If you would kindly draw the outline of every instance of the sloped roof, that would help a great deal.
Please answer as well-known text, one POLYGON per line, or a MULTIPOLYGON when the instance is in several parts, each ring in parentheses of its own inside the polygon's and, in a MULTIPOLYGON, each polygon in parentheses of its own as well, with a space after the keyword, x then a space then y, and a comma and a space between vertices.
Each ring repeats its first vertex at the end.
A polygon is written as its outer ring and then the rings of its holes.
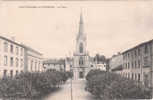
POLYGON ((143 45, 153 42, 153 38, 152 40, 147 41, 139 44, 127 50, 126 50, 123 52, 121 53, 125 53, 134 49, 143 45))
POLYGON ((40 51, 35 50, 29 46, 28 46, 24 44, 22 44, 23 47, 27 49, 40 55, 42 55, 42 53, 38 52, 40 51))
POLYGON ((7 41, 15 44, 22 47, 24 46, 22 45, 21 44, 17 42, 7 38, 2 36, 0 36, 0 38, 7 41))
POLYGON ((26 44, 19 43, 17 42, 2 36, 0 36, 0 38, 7 41, 15 44, 24 48, 32 51, 38 54, 42 55, 43 54, 39 52, 30 47, 25 45, 26 44))

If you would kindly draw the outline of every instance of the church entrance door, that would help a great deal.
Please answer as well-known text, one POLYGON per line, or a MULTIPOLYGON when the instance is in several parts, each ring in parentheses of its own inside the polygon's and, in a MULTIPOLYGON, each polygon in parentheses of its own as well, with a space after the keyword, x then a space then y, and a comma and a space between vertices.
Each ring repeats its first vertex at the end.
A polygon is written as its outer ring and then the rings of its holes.
POLYGON ((81 70, 81 72, 79 72, 79 78, 84 78, 84 74, 81 70))

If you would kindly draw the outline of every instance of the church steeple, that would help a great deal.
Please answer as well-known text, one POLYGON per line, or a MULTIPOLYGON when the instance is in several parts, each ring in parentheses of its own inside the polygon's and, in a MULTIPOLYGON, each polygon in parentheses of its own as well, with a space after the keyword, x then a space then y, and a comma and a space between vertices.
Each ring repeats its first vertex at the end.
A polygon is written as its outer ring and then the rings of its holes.
POLYGON ((79 27, 78 32, 76 36, 77 36, 76 39, 76 50, 74 52, 74 57, 73 62, 74 60, 72 69, 73 71, 73 75, 74 79, 78 79, 85 78, 85 77, 90 69, 91 69, 90 66, 89 60, 89 56, 87 52, 87 45, 86 34, 84 32, 84 22, 82 12, 81 12, 80 16, 79 27))
POLYGON ((77 54, 86 54, 87 51, 86 50, 87 43, 86 42, 86 34, 84 32, 84 24, 82 12, 80 14, 79 29, 78 32, 76 39, 76 50, 77 54))
POLYGON ((82 11, 80 14, 80 24, 83 24, 83 20, 82 11))
POLYGON ((77 38, 77 40, 81 38, 87 39, 86 38, 84 32, 84 25, 82 11, 80 15, 79 30, 77 38))

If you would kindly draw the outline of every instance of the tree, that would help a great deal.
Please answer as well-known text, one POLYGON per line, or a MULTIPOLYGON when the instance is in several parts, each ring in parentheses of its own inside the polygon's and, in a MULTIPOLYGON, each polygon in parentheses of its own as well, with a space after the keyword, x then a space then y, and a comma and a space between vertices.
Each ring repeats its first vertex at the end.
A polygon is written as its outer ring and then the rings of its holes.
POLYGON ((120 75, 113 73, 102 71, 96 70, 92 70, 87 74, 86 78, 87 82, 86 83, 86 87, 85 89, 89 92, 94 95, 101 100, 109 100, 114 99, 118 100, 129 99, 150 99, 151 97, 151 89, 149 90, 139 86, 139 84, 138 86, 134 80, 132 80, 128 79, 120 76, 120 75))
POLYGON ((96 54, 94 58, 94 61, 98 63, 99 64, 101 62, 106 62, 106 57, 104 55, 96 54))

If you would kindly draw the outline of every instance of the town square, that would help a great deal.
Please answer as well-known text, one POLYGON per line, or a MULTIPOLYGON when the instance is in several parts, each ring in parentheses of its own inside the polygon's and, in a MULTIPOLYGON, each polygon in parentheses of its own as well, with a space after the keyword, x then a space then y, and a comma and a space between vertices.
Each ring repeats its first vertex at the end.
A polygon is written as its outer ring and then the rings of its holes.
POLYGON ((125 100, 146 99, 144 100, 152 99, 153 93, 153 24, 153 3, 150 1, 147 2, 143 1, 125 1, 127 2, 119 1, 103 1, 69 2, 31 1, 24 1, 20 2, 14 1, 4 1, 0 1, 0 77, 0 100, 125 100))

